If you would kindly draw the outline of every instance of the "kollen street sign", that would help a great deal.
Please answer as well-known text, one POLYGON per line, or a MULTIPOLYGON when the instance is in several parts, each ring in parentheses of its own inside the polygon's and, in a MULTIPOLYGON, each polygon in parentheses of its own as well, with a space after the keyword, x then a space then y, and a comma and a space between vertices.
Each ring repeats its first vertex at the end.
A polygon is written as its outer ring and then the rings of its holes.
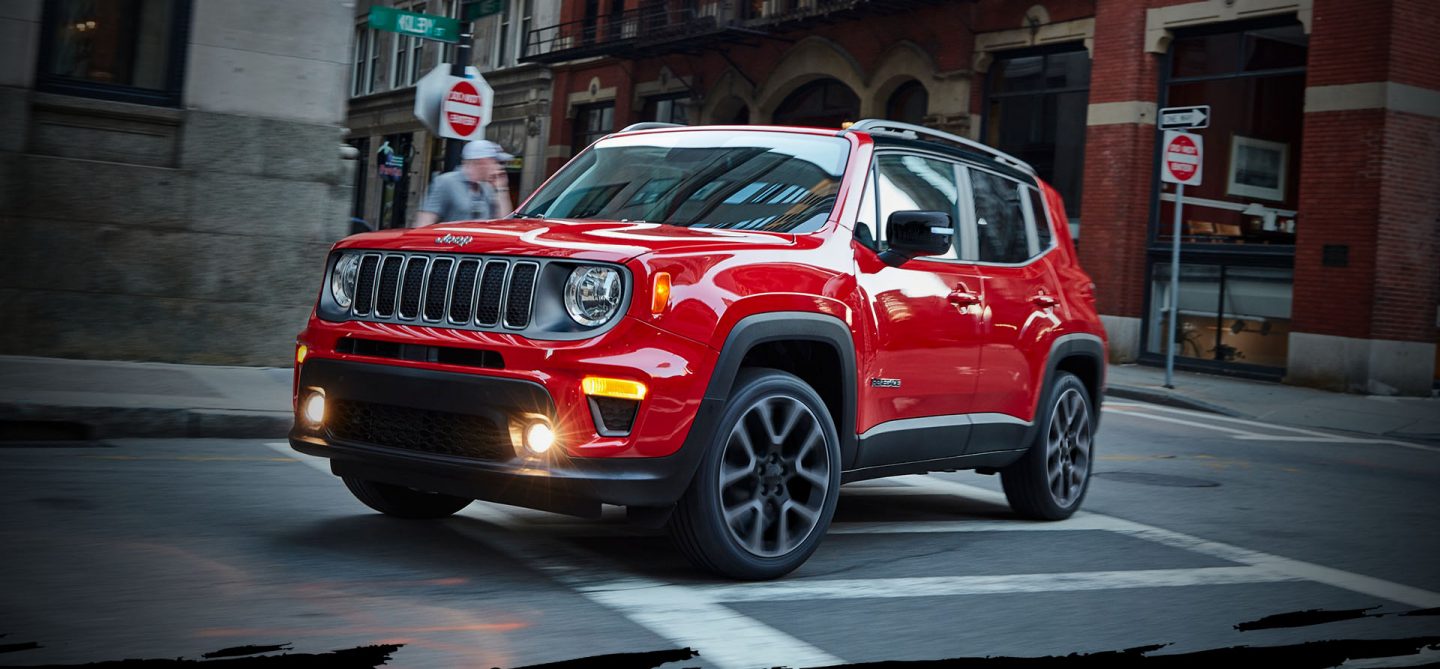
POLYGON ((458 20, 440 16, 405 11, 383 6, 373 6, 370 11, 368 25, 373 28, 428 39, 453 43, 458 42, 460 38, 460 25, 458 20))
POLYGON ((1157 125, 1159 130, 1197 129, 1209 127, 1210 109, 1208 105, 1185 107, 1171 107, 1161 109, 1158 114, 1159 120, 1157 125))

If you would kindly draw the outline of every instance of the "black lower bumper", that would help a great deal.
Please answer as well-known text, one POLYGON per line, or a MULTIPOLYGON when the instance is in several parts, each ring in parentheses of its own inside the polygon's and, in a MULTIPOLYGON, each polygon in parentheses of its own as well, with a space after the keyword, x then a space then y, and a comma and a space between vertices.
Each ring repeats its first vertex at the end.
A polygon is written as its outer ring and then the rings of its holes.
MULTIPOLYGON (((598 516, 601 504, 646 507, 667 507, 682 497, 696 469, 703 446, 687 443, 674 455, 658 458, 573 458, 557 454, 543 463, 509 454, 502 457, 480 458, 414 449, 415 437, 396 438, 394 429, 376 431, 382 440, 394 439, 394 443, 372 443, 337 434, 329 428, 310 429, 298 422, 290 435, 291 446, 302 453, 329 458, 334 474, 459 496, 581 516, 598 516), (403 441, 411 447, 395 445, 403 441)), ((543 386, 529 381, 336 360, 313 359, 303 364, 299 383, 302 395, 310 388, 323 388, 328 405, 350 402, 478 417, 504 426, 512 414, 554 414, 554 403, 543 386)), ((709 414, 714 407, 702 407, 702 413, 709 414)))

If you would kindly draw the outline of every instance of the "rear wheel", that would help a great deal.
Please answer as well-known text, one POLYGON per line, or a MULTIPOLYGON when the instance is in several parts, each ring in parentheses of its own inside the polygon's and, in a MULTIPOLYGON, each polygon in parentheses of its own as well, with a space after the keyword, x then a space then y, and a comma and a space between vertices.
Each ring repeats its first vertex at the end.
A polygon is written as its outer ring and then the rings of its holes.
POLYGON ((390 516, 411 519, 438 519, 448 517, 469 505, 473 500, 444 494, 420 491, 405 487, 342 476, 345 485, 357 499, 370 508, 390 516))
POLYGON ((802 565, 814 551, 829 526, 838 497, 840 474, 838 435, 822 400, 803 380, 785 372, 767 369, 743 369, 695 478, 671 519, 670 530, 681 550, 695 565, 732 578, 759 580, 779 577, 802 565))
POLYGON ((1058 520, 1070 517, 1080 506, 1088 489, 1093 461, 1093 408, 1086 388, 1078 378, 1068 372, 1058 372, 1045 402, 1043 415, 1038 417, 1037 424, 1042 426, 1027 452, 1020 460, 1001 470, 1002 486, 1012 509, 1029 518, 1045 520, 1058 520))

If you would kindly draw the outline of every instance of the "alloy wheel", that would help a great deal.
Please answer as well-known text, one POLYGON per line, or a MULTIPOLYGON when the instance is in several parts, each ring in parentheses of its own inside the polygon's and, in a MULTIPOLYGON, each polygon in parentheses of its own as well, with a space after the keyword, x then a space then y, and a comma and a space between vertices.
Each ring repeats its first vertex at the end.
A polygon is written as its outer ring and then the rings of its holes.
POLYGON ((748 408, 730 432, 719 469, 719 488, 724 524, 735 541, 748 552, 761 557, 774 557, 787 554, 802 544, 816 528, 831 484, 832 464, 825 443, 825 433, 813 412, 798 399, 776 395, 762 398, 748 408))
POLYGON ((1050 415, 1046 448, 1046 464, 1050 494, 1055 503, 1064 509, 1076 503, 1083 490, 1091 468, 1091 429, 1089 416, 1083 396, 1076 388, 1067 388, 1059 397, 1050 415))

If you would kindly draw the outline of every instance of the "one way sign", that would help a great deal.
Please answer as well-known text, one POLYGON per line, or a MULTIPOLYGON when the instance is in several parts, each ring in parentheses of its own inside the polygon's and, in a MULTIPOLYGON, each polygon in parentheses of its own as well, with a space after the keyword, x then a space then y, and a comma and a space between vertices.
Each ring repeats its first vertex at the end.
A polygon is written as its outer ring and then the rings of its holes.
POLYGON ((1207 128, 1209 124, 1210 114, 1210 106, 1206 105, 1197 106, 1164 108, 1159 111, 1159 117, 1158 130, 1177 130, 1207 128))

